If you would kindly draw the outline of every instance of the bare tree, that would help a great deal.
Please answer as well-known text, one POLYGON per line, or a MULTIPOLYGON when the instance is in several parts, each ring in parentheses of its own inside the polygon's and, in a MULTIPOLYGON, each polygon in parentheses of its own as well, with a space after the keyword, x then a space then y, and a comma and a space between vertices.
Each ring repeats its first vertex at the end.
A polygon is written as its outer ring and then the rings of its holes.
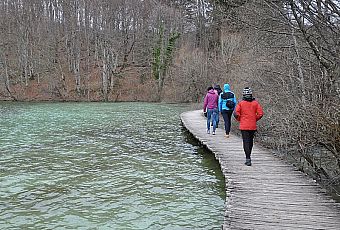
MULTIPOLYGON (((339 116, 340 118, 339 107, 340 100, 339 91, 339 18, 339 5, 334 1, 325 0, 297 1, 291 0, 287 1, 223 1, 227 15, 223 22, 227 24, 222 28, 229 38, 238 34, 243 45, 236 48, 235 55, 228 59, 232 63, 238 62, 239 68, 235 65, 231 68, 244 73, 240 76, 235 72, 231 77, 239 84, 235 86, 240 89, 246 84, 254 87, 265 106, 266 114, 260 126, 262 136, 260 137, 264 143, 290 155, 303 170, 312 170, 314 174, 330 183, 340 184, 339 116)), ((223 42, 221 47, 225 50, 223 42)))

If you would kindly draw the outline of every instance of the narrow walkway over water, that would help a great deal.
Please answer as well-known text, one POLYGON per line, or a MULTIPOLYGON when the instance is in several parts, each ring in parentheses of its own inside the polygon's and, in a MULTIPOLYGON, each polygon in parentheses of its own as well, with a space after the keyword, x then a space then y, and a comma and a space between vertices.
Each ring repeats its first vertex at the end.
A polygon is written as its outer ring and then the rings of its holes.
POLYGON ((206 120, 203 116, 201 110, 187 112, 180 115, 181 119, 185 127, 201 142, 211 150, 219 161, 224 175, 226 179, 226 208, 223 229, 281 229, 340 229, 340 204, 333 201, 314 181, 295 169, 291 166, 286 164, 267 150, 255 145, 252 154, 252 161, 253 165, 250 167, 244 165, 245 158, 242 145, 242 139, 231 134, 230 138, 224 138, 224 132, 222 128, 217 129, 216 135, 206 134, 206 120))

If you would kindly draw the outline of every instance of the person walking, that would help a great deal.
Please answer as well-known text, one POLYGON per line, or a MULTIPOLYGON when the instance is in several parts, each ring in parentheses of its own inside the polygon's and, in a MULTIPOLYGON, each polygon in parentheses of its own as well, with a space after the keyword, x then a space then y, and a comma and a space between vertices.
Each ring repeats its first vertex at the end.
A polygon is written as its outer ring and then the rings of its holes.
POLYGON ((214 87, 214 89, 215 93, 219 95, 223 92, 220 86, 221 85, 216 84, 214 87))
POLYGON ((219 103, 218 101, 219 107, 219 111, 220 111, 224 121, 225 135, 226 138, 229 138, 229 136, 231 125, 231 118, 234 110, 237 103, 235 95, 230 89, 230 88, 229 84, 225 84, 224 87, 224 92, 220 94, 219 99, 219 103))
MULTIPOLYGON (((215 95, 216 93, 219 97, 222 92, 223 92, 220 86, 221 85, 216 84, 214 85, 214 89, 215 95)), ((219 122, 219 113, 216 118, 217 119, 216 122, 216 128, 218 128, 219 122)), ((212 126, 213 126, 212 122, 211 125, 212 126)))
POLYGON ((207 112, 207 133, 210 134, 210 123, 212 119, 213 125, 213 130, 212 134, 215 135, 216 128, 216 124, 218 113, 218 96, 214 91, 213 87, 209 86, 211 87, 208 87, 208 91, 204 99, 203 112, 207 112))
POLYGON ((261 106, 257 100, 253 97, 251 88, 247 87, 243 88, 242 97, 243 95, 242 101, 238 103, 235 109, 234 116, 239 123, 239 128, 241 131, 243 142, 243 146, 246 157, 245 165, 251 166, 251 154, 253 146, 253 142, 254 136, 257 130, 257 121, 261 119, 264 115, 263 110, 261 106))

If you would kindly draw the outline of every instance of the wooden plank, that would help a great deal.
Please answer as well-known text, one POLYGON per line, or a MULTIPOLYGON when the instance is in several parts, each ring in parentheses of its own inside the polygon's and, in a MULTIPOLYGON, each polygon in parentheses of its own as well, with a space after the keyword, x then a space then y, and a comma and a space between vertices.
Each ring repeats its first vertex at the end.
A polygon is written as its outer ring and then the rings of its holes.
POLYGON ((225 138, 223 127, 216 130, 216 135, 211 135, 206 133, 206 120, 203 116, 201 110, 187 112, 180 115, 183 124, 193 136, 214 153, 221 166, 221 169, 225 177, 226 187, 225 218, 221 229, 340 229, 340 204, 335 202, 315 181, 298 171, 292 166, 287 164, 268 150, 255 144, 252 155, 252 160, 253 166, 250 167, 243 165, 245 158, 242 145, 242 139, 234 135, 230 135, 230 138, 225 138))

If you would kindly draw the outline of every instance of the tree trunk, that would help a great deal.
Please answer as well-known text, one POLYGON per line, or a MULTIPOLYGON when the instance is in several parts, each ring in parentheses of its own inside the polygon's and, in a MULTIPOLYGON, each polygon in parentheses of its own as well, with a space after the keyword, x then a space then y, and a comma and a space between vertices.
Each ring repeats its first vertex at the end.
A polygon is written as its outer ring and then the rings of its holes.
POLYGON ((294 48, 296 55, 296 60, 298 67, 298 72, 299 80, 301 88, 302 93, 301 97, 302 105, 305 109, 306 105, 306 95, 305 84, 304 75, 301 63, 301 59, 299 51, 299 46, 296 38, 294 32, 293 27, 292 30, 292 36, 294 44, 294 48))

